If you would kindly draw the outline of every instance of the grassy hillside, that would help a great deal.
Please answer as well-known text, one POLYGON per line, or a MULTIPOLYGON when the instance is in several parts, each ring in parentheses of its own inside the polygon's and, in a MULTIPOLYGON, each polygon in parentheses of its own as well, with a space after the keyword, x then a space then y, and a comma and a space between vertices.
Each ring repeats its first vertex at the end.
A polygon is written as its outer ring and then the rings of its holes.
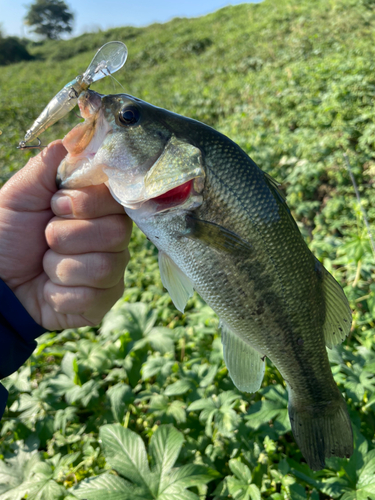
MULTIPOLYGON (((36 60, 0 68, 0 179, 2 183, 32 155, 14 148, 51 97, 72 78, 86 68, 98 47, 110 40, 123 40, 129 48, 128 62, 116 76, 127 93, 211 125, 232 138, 263 168, 283 184, 289 205, 311 249, 343 285, 354 312, 354 326, 349 339, 329 353, 335 378, 348 402, 355 433, 356 452, 351 459, 331 459, 326 471, 311 473, 294 442, 287 417, 287 397, 284 382, 269 362, 262 389, 256 395, 239 394, 229 379, 222 358, 217 318, 197 296, 189 301, 187 315, 178 314, 160 283, 155 248, 137 231, 131 244, 133 258, 126 275, 127 290, 122 302, 107 316, 100 330, 90 328, 44 335, 34 356, 24 368, 6 381, 11 394, 9 409, 3 422, 0 445, 4 457, 11 456, 12 471, 21 471, 30 486, 9 491, 9 498, 20 498, 29 490, 29 499, 69 498, 108 499, 111 488, 123 488, 123 499, 128 497, 120 476, 145 489, 137 474, 130 475, 116 463, 109 431, 115 429, 126 450, 140 435, 155 463, 155 442, 186 441, 181 452, 176 444, 176 473, 190 476, 173 498, 235 498, 310 499, 340 498, 344 500, 375 498, 375 412, 375 347, 373 336, 375 329, 375 264, 354 190, 342 156, 347 152, 371 225, 374 221, 375 118, 375 4, 374 0, 266 0, 262 3, 232 6, 198 19, 180 19, 139 29, 126 27, 85 35, 66 41, 33 44, 28 48, 36 60), (34 463, 27 469, 24 457, 33 457, 34 463), (111 467, 119 474, 99 476, 111 467), (100 494, 100 481, 110 481, 100 494), (104 427, 117 421, 122 427, 104 427), (188 473, 185 464, 196 464, 188 473), (86 478, 99 475, 92 483, 86 478)), ((79 119, 72 113, 42 135, 43 144, 63 136, 79 119)), ((107 78, 92 87, 102 93, 122 93, 118 84, 107 78)), ((158 498, 150 489, 140 498, 158 498)))

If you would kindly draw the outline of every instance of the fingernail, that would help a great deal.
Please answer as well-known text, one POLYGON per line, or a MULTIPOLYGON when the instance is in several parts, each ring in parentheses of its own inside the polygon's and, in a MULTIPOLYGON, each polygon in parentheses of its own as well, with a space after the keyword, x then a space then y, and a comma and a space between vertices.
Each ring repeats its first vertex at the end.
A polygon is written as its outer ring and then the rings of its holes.
POLYGON ((68 215, 72 214, 72 202, 70 197, 65 195, 56 195, 52 198, 51 203, 51 207, 55 215, 68 215))

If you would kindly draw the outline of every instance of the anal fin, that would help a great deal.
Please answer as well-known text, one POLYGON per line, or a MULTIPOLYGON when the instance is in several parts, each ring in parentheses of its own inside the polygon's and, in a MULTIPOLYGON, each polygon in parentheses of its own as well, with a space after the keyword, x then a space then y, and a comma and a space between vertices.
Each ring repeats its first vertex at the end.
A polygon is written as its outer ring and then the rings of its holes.
POLYGON ((159 266, 162 282, 164 286, 168 291, 175 306, 179 311, 184 312, 185 307, 188 300, 193 294, 194 291, 192 282, 180 269, 165 252, 159 251, 158 258, 159 256, 159 266))
POLYGON ((265 362, 260 353, 227 328, 224 324, 221 323, 222 340, 224 356, 224 360, 231 378, 236 387, 241 391, 250 393, 258 391, 261 385, 264 376, 265 368, 265 362))

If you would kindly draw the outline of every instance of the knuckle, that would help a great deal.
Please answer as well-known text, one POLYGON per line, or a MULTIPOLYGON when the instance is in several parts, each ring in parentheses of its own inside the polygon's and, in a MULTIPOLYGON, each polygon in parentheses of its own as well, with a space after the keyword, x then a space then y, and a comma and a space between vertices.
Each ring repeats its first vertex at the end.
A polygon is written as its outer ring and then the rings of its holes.
POLYGON ((73 213, 76 218, 90 218, 90 216, 94 216, 96 211, 95 208, 96 203, 96 198, 90 197, 85 190, 76 190, 71 194, 73 213))
POLYGON ((114 272, 114 260, 113 256, 106 254, 101 254, 96 262, 94 262, 93 269, 91 270, 92 274, 95 278, 97 283, 103 286, 111 286, 112 284, 114 272))
POLYGON ((104 288, 109 288, 114 286, 118 283, 119 279, 123 276, 126 264, 126 251, 116 253, 105 253, 97 255, 97 258, 94 262, 92 268, 88 271, 91 276, 95 276, 95 285, 104 288))
POLYGON ((95 290, 85 287, 66 287, 57 285, 50 281, 45 284, 44 291, 44 299, 50 304, 54 311, 60 314, 84 314, 87 309, 94 301, 96 295, 95 290))

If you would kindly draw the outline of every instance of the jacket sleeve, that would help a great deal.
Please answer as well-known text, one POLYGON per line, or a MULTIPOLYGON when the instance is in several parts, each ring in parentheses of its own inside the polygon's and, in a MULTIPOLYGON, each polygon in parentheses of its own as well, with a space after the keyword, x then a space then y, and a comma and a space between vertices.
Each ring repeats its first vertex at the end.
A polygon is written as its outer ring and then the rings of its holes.
MULTIPOLYGON (((30 356, 34 350, 37 344, 34 339, 43 334, 46 330, 35 322, 27 312, 14 294, 2 280, 0 280, 0 379, 8 376, 17 370, 30 356)), ((0 419, 4 412, 8 396, 8 392, 2 384, 0 384, 0 419)))

